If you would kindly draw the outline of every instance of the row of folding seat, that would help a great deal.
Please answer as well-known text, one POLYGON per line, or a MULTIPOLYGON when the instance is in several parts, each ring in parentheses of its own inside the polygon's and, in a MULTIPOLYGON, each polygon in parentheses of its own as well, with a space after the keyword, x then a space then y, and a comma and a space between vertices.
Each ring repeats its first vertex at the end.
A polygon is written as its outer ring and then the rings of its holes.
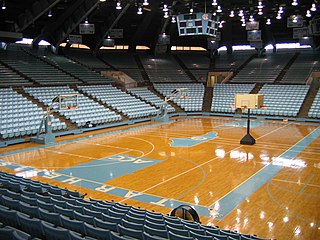
POLYGON ((15 219, 17 214, 14 211, 20 212, 36 219, 47 222, 54 229, 66 227, 70 230, 76 232, 82 236, 86 235, 88 230, 87 227, 98 232, 102 232, 95 228, 105 229, 104 234, 115 232, 116 236, 123 235, 139 239, 157 239, 157 237, 163 237, 166 239, 184 239, 184 236, 191 240, 193 236, 203 237, 199 239, 207 239, 217 237, 223 239, 226 237, 238 237, 235 239, 252 239, 251 235, 242 235, 238 233, 213 227, 206 226, 174 217, 168 216, 129 206, 118 203, 91 199, 88 202, 79 196, 70 195, 66 197, 62 195, 64 188, 57 192, 59 188, 53 187, 55 193, 45 192, 43 188, 51 186, 48 184, 34 184, 34 180, 26 180, 6 173, 0 172, 0 180, 5 179, 7 182, 1 183, 1 187, 0 204, 12 210, 6 211, 2 209, 2 213, 6 213, 7 219, 15 219), (20 180, 19 183, 29 183, 32 185, 39 185, 39 188, 34 187, 31 192, 24 191, 16 184, 7 179, 11 176, 15 179, 20 180), (144 236, 142 232, 147 232, 149 236, 144 236))
POLYGON ((157 113, 157 109, 149 104, 138 99, 109 85, 101 85, 103 86, 80 86, 79 88, 92 96, 96 98, 127 116, 131 119, 135 118, 146 117, 151 115, 155 115, 157 113), (109 95, 109 91, 111 93, 118 93, 116 94, 109 95), (98 92, 97 89, 99 87, 101 88, 98 92))

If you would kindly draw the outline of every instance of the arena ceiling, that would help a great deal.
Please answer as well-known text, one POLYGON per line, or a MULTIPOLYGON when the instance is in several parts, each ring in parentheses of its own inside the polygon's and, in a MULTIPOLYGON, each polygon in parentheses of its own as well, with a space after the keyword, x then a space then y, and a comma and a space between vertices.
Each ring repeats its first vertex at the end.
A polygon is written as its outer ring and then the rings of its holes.
MULTIPOLYGON (((192 7, 194 13, 199 12, 215 13, 219 15, 224 26, 218 30, 222 33, 220 45, 248 44, 246 29, 241 24, 239 13, 241 9, 247 22, 251 15, 260 22, 260 28, 262 32, 263 45, 287 42, 297 42, 292 35, 292 28, 287 28, 287 18, 294 15, 303 17, 304 26, 308 26, 310 20, 319 17, 320 3, 316 0, 286 0, 281 1, 271 0, 227 0, 216 0, 217 4, 213 6, 214 0, 202 0, 198 1, 182 0, 108 0, 104 1, 94 0, 0 0, 1 9, 0 20, 1 41, 14 41, 15 35, 8 37, 8 33, 22 33, 24 38, 33 38, 36 45, 42 39, 47 41, 56 47, 67 40, 70 34, 79 35, 79 24, 87 20, 91 24, 95 24, 95 33, 91 35, 82 35, 82 42, 93 50, 99 48, 107 37, 111 29, 123 29, 123 37, 115 39, 115 44, 128 45, 133 48, 138 45, 144 45, 152 48, 157 44, 158 36, 164 32, 171 37, 171 45, 182 46, 198 46, 207 47, 207 36, 194 36, 182 37, 178 35, 177 23, 171 23, 172 16, 189 13, 192 7), (168 6, 169 18, 164 18, 164 4, 168 6), (283 19, 276 19, 280 9, 284 11, 280 14, 283 19), (138 7, 142 7, 142 14, 137 14, 138 7), (271 20, 271 25, 266 25, 267 18, 271 20), (262 13, 259 15, 259 6, 262 6, 262 13), (121 9, 116 9, 117 4, 121 4, 121 9), (219 7, 223 9, 221 13, 217 13, 219 7), (312 7, 316 7, 316 11, 311 11, 312 7), (229 16, 233 10, 234 17, 229 16), (293 1, 297 1, 297 5, 293 4, 293 1), (49 11, 53 16, 48 16, 49 11), (311 16, 307 17, 308 12, 311 16)), ((319 36, 313 38, 319 47, 319 36)))

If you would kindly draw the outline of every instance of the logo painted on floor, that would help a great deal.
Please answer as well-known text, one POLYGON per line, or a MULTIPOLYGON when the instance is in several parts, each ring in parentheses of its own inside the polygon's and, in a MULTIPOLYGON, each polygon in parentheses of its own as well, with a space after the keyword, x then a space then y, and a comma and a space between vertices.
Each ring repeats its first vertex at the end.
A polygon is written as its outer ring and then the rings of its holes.
POLYGON ((71 176, 78 177, 98 182, 104 182, 136 171, 153 165, 161 161, 152 159, 135 157, 122 154, 118 154, 97 160, 95 160, 57 171, 57 173, 60 173, 71 176))
POLYGON ((207 142, 214 139, 218 137, 217 134, 217 132, 210 132, 206 134, 201 136, 197 136, 186 138, 170 138, 170 139, 172 142, 170 144, 171 147, 192 147, 202 143, 207 142))
MULTIPOLYGON (((238 127, 245 128, 247 127, 247 120, 238 120, 240 121, 235 121, 224 124, 224 126, 234 127, 238 127)), ((258 127, 264 124, 264 122, 260 121, 251 120, 250 123, 250 128, 253 128, 258 127)))

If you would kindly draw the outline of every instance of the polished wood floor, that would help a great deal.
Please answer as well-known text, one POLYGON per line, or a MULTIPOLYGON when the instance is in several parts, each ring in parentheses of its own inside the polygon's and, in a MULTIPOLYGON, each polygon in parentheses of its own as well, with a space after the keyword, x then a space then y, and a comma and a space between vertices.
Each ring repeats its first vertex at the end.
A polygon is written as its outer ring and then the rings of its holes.
MULTIPOLYGON (((241 233, 255 234, 260 237, 281 239, 320 239, 320 149, 319 124, 275 121, 251 121, 251 134, 256 140, 256 145, 240 145, 240 139, 246 134, 246 124, 244 119, 209 117, 192 117, 188 118, 177 118, 165 125, 151 122, 90 132, 80 135, 65 136, 56 139, 59 144, 44 147, 34 143, 28 143, 0 148, 0 160, 47 171, 53 174, 79 165, 90 171, 90 162, 102 160, 115 155, 124 155, 144 159, 157 160, 149 166, 133 170, 125 174, 104 179, 103 184, 117 188, 125 189, 148 196, 156 196, 162 199, 200 206, 208 211, 208 215, 199 213, 202 223, 216 225, 222 228, 236 230, 241 233), (207 133, 216 133, 215 137, 208 137, 207 133), (225 210, 232 205, 230 211, 225 210)), ((87 193, 91 198, 114 200, 167 214, 172 210, 168 207, 132 198, 128 195, 106 193, 75 184, 69 184, 53 178, 35 176, 32 178, 87 193)), ((11 169, 3 165, 2 170, 19 174, 24 168, 11 169)), ((110 168, 110 165, 101 164, 101 168, 110 168)))

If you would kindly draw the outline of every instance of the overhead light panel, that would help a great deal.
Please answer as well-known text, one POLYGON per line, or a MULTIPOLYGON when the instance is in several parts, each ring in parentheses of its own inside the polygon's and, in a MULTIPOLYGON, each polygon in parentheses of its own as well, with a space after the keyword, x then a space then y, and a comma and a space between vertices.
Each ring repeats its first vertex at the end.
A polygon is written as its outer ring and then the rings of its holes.
POLYGON ((148 6, 149 4, 148 0, 144 0, 143 3, 144 6, 148 6))

